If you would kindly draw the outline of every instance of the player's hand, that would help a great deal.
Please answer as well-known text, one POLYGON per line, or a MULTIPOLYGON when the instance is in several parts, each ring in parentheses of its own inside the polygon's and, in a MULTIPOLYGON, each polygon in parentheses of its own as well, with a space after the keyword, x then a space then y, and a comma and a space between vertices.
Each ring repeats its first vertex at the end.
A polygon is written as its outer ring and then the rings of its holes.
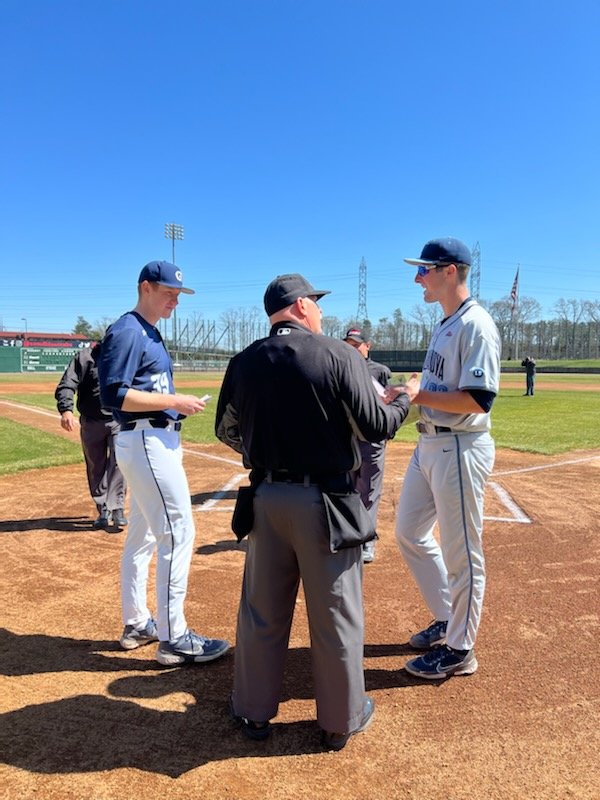
POLYGON ((74 416, 71 411, 66 411, 61 414, 61 418, 60 423, 63 429, 69 432, 73 432, 76 428, 76 424, 74 416))
POLYGON ((193 395, 174 394, 176 401, 176 405, 173 406, 177 411, 186 416, 190 416, 195 414, 204 410, 206 405, 205 401, 193 395))
POLYGON ((420 384, 420 380, 417 373, 413 373, 410 378, 405 384, 386 387, 385 391, 384 400, 388 404, 401 394, 408 394, 411 404, 419 392, 420 384))

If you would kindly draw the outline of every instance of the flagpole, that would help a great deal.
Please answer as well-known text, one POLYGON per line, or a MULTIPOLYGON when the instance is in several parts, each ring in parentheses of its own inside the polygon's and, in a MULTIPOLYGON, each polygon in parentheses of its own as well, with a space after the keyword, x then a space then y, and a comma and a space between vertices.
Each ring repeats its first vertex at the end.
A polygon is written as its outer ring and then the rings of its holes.
POLYGON ((515 360, 518 360, 518 313, 515 317, 515 311, 518 307, 519 287, 519 278, 520 264, 518 264, 516 273, 510 295, 512 300, 511 319, 513 322, 513 327, 515 347, 515 360))

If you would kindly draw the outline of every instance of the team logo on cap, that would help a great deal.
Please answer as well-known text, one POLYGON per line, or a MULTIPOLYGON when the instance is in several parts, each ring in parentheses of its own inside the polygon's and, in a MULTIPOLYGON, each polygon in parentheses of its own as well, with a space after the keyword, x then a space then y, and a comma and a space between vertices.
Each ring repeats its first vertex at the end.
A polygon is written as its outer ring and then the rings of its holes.
POLYGON ((183 278, 182 273, 179 269, 175 272, 175 276, 178 281, 183 282, 183 278))

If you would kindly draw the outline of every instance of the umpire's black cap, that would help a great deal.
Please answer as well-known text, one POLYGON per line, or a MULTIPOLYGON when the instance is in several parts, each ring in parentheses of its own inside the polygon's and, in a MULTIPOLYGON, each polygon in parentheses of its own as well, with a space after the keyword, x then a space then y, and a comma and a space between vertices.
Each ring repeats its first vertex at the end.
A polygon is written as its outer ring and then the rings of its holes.
POLYGON ((461 241, 455 238, 449 237, 445 237, 428 241, 424 246, 421 253, 420 258, 416 259, 405 258, 404 261, 411 265, 419 266, 421 265, 425 266, 450 264, 471 266, 471 252, 467 246, 461 241))
POLYGON ((268 286, 265 292, 264 299, 264 305, 267 316, 270 316, 294 303, 298 298, 311 296, 319 299, 330 292, 330 290, 315 289, 303 276, 297 273, 278 275, 268 286))

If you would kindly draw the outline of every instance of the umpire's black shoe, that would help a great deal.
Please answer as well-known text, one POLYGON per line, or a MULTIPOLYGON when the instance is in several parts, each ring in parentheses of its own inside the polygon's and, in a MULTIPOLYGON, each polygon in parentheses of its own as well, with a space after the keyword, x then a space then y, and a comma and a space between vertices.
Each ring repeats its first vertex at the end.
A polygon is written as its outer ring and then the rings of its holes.
POLYGON ((111 511, 112 522, 112 526, 123 527, 127 526, 128 521, 124 514, 123 509, 118 508, 111 511))
POLYGON ((325 750, 341 751, 346 745, 351 736, 357 733, 364 731, 370 724, 373 718, 375 708, 374 701, 369 697, 365 697, 362 720, 359 727, 352 731, 347 733, 334 733, 323 730, 321 736, 321 743, 325 750))
POLYGON ((270 736, 272 728, 269 721, 261 722, 255 721, 236 715, 233 706, 233 700, 230 696, 228 708, 230 717, 236 726, 240 727, 245 736, 256 741, 264 741, 270 736))
POLYGON ((106 529, 110 523, 108 513, 106 507, 98 507, 99 515, 96 519, 92 524, 92 528, 96 530, 101 529, 106 529))

